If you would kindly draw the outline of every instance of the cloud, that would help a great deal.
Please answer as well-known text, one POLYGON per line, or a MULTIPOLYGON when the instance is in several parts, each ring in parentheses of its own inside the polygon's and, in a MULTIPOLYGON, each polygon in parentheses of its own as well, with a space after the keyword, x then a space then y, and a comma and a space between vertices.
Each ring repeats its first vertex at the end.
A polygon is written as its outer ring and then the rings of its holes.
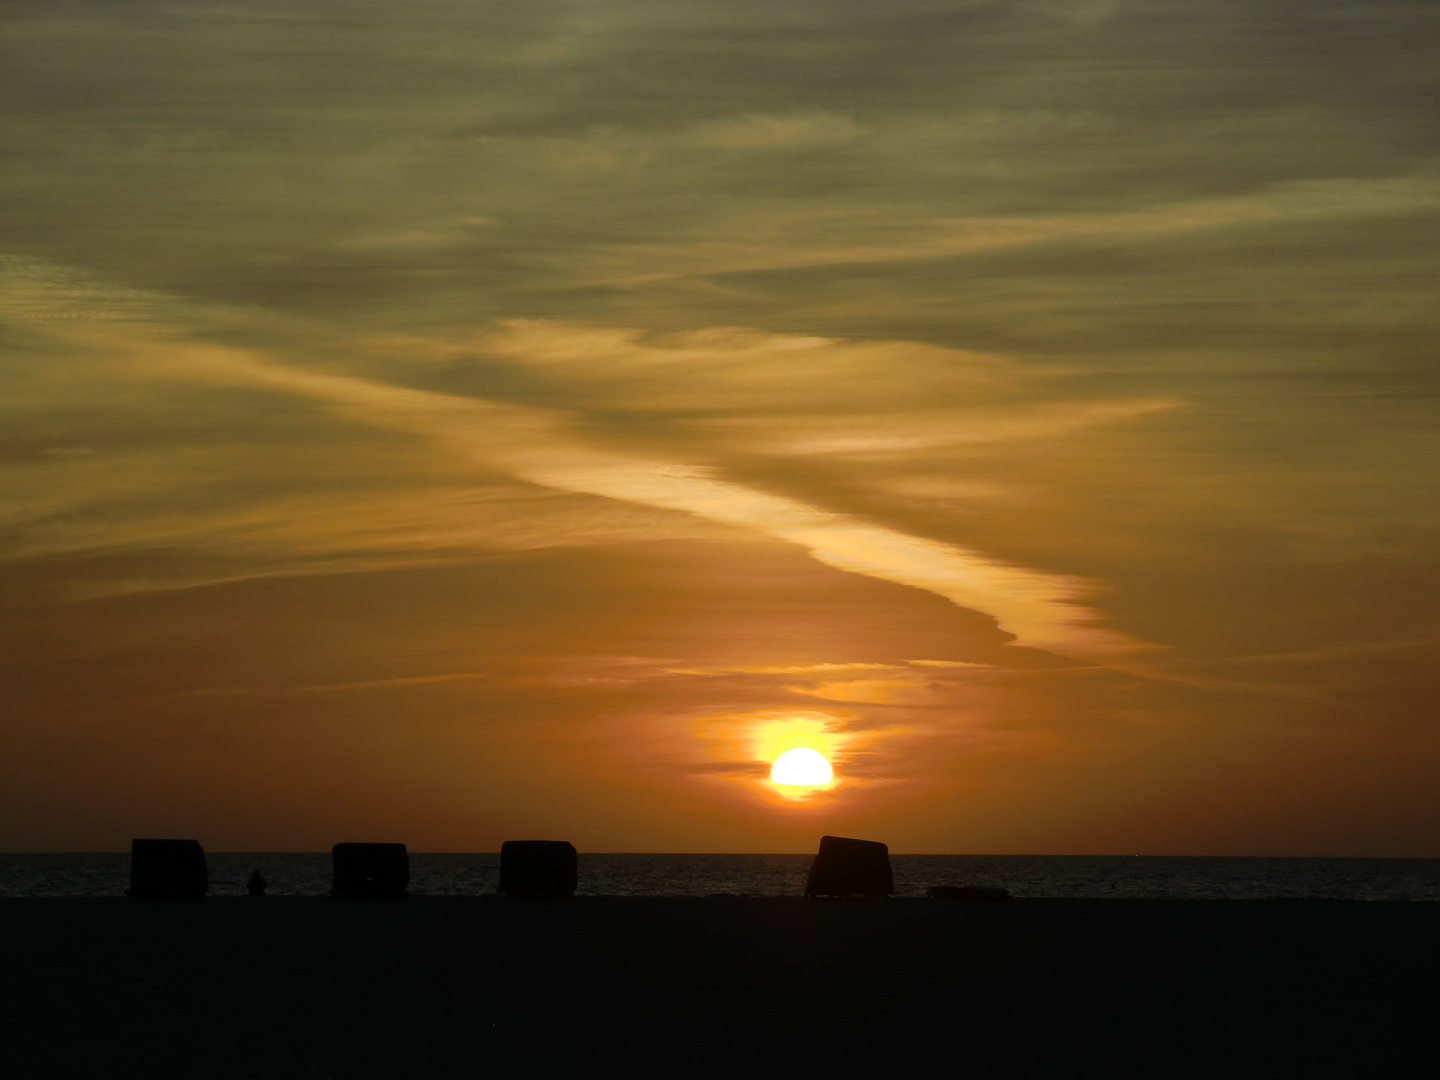
POLYGON ((971 668, 984 669, 991 665, 972 662, 962 661, 936 660, 923 660, 913 659, 906 662, 910 664, 925 666, 953 668, 971 668))
POLYGON ((594 249, 588 260, 590 283, 633 286, 665 278, 745 274, 849 264, 879 264, 938 259, 1018 248, 1093 240, 1134 242, 1192 232, 1307 221, 1339 221, 1434 212, 1440 205, 1440 181, 1426 172, 1411 176, 1352 179, 1288 181, 1241 197, 1176 202, 1105 213, 1070 212, 1035 216, 925 217, 864 205, 750 210, 672 243, 629 243, 594 249))
POLYGON ((894 670, 901 669, 901 665, 867 662, 850 662, 789 665, 746 665, 727 667, 686 669, 677 673, 700 675, 739 674, 777 675, 812 674, 862 670, 894 670))
POLYGON ((669 423, 685 428, 686 437, 745 452, 795 456, 898 458, 939 447, 1058 437, 1089 427, 1119 422, 1183 405, 1176 397, 1056 401, 1013 400, 1040 393, 1058 374, 1039 365, 1028 367, 996 356, 905 341, 860 341, 721 328, 649 337, 636 330, 533 320, 510 320, 499 328, 449 345, 396 343, 396 347, 423 357, 478 355, 518 365, 563 384, 581 406, 625 409, 631 418, 679 412, 669 423))
MULTIPOLYGON (((825 456, 874 459, 906 457, 917 451, 960 445, 1051 438, 1096 425, 1112 423, 1182 406, 1184 402, 1173 397, 1095 402, 1056 402, 944 410, 915 410, 901 417, 893 414, 867 414, 799 419, 779 425, 769 418, 730 419, 706 422, 723 430, 730 440, 760 452, 807 456, 825 456)), ((956 489, 972 495, 985 490, 981 484, 956 489)))
POLYGON ((934 705, 941 701, 936 688, 927 682, 911 678, 893 678, 822 682, 812 686, 788 686, 787 690, 796 694, 840 702, 886 705, 934 705))
POLYGON ((151 378, 264 388, 318 401, 356 421, 430 438, 472 466, 504 471, 528 484, 676 512, 805 548, 816 560, 835 568, 929 591, 959 605, 989 614, 1021 643, 1079 656, 1108 656, 1132 651, 1141 645, 1123 634, 1095 626, 1096 614, 1079 603, 1090 587, 1079 579, 1005 563, 959 545, 926 539, 723 478, 704 467, 612 451, 588 442, 574 431, 573 418, 562 412, 410 388, 368 378, 280 364, 258 351, 193 341, 119 334, 102 327, 71 327, 64 336, 95 350, 128 356, 131 372, 151 378))
POLYGON ((418 686, 484 679, 488 674, 475 672, 459 672, 368 680, 344 683, 326 684, 298 687, 292 692, 336 692, 418 686))
POLYGON ((752 114, 704 123, 689 131, 684 139, 688 145, 724 150, 772 150, 796 148, 844 142, 858 137, 865 130, 851 118, 825 113, 802 113, 785 115, 752 114))
POLYGON ((364 234, 345 238, 334 245, 341 250, 430 249, 454 247, 476 240, 477 230, 494 224, 493 219, 478 215, 461 215, 454 218, 426 224, 419 227, 384 233, 364 234))
POLYGON ((280 368, 250 354, 205 349, 192 369, 222 366, 231 376, 314 396, 365 420, 429 434, 479 463, 504 466, 531 483, 683 512, 805 547, 815 559, 833 567, 931 591, 962 606, 990 614, 1022 643, 1077 655, 1107 655, 1135 650, 1140 644, 1118 633, 1090 625, 1097 616, 1075 603, 1089 588, 1077 579, 1004 564, 973 551, 868 524, 794 500, 716 478, 700 468, 615 454, 587 447, 564 429, 563 418, 543 412, 406 389, 355 378, 280 368))

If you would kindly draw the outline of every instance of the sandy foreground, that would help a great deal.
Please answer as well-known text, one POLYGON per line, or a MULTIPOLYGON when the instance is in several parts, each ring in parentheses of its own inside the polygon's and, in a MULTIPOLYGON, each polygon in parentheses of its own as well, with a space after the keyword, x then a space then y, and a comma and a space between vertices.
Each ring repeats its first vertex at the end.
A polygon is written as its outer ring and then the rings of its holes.
POLYGON ((1312 901, 1021 900, 1000 905, 920 900, 858 901, 628 898, 537 901, 476 897, 373 902, 302 898, 212 898, 199 902, 150 903, 115 900, 0 900, 0 979, 5 1072, 18 1077, 836 1076, 961 1075, 990 1077, 1421 1076, 1440 1066, 1440 904, 1312 901))

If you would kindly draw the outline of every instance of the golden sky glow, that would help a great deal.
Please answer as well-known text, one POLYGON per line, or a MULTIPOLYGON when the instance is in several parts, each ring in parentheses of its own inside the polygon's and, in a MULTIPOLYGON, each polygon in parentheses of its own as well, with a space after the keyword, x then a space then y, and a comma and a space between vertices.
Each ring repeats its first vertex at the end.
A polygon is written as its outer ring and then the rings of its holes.
POLYGON ((1436 9, 1404 0, 1214 1, 699 2, 109 4, 7 4, 0 61, 0 849, 111 849, 138 835, 196 835, 211 849, 322 849, 339 839, 402 840, 418 850, 493 850, 507 837, 554 834, 589 850, 810 850, 820 832, 876 836, 898 851, 1440 854, 1440 735, 1433 710, 1440 510, 1434 345, 1440 166, 1434 143, 1436 9), (774 761, 796 747, 818 751, 835 769, 825 785, 775 785, 774 761))

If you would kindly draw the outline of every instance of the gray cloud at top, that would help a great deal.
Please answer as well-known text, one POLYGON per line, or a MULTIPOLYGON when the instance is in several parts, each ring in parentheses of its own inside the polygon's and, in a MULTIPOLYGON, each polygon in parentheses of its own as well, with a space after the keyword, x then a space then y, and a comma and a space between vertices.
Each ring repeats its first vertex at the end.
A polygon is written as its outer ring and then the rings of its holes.
MULTIPOLYGON (((587 258, 601 248, 723 236, 794 214, 832 216, 829 233, 845 238, 948 218, 1093 213, 1247 195, 1292 182, 1434 176, 1434 7, 1421 3, 801 3, 441 4, 19 4, 7 6, 2 240, 10 249, 121 274, 149 286, 292 309, 359 313, 391 299, 430 319, 454 319, 457 292, 479 314, 634 316, 635 290, 594 281, 587 258)), ((814 269, 800 281, 721 282, 702 296, 660 294, 651 321, 770 322, 804 303, 806 318, 824 320, 808 294, 838 295, 814 269)), ((1044 281, 1054 262, 998 274, 1044 281)), ((907 273, 906 292, 926 294, 924 266, 907 273)), ((892 280, 861 267, 840 274, 849 281, 892 280)), ((931 266, 927 274, 966 283, 963 271, 931 266)), ((1335 243, 1325 229, 1293 247, 1335 243)), ((1084 277, 1107 274, 1093 259, 1084 277)))

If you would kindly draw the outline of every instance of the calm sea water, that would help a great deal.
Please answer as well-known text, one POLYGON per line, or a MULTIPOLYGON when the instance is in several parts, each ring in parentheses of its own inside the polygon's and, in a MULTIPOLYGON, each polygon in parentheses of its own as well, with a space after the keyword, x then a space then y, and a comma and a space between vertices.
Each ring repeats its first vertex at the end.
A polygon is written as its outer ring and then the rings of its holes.
MULTIPOLYGON (((1440 901, 1440 859, 1345 859, 1319 858, 893 855, 896 891, 900 896, 922 896, 929 885, 1002 886, 1018 897, 1240 899, 1290 898, 1440 901)), ((766 896, 800 895, 811 855, 646 854, 580 854, 578 891, 584 895, 629 896, 702 896, 720 893, 766 896)), ((123 895, 128 883, 129 853, 95 854, 0 854, 0 897, 94 897, 123 895)), ((270 883, 269 895, 325 895, 330 887, 330 853, 207 853, 212 895, 241 895, 250 872, 258 869, 270 883)), ((411 854, 412 894, 453 896, 493 893, 498 875, 498 854, 411 854)))

